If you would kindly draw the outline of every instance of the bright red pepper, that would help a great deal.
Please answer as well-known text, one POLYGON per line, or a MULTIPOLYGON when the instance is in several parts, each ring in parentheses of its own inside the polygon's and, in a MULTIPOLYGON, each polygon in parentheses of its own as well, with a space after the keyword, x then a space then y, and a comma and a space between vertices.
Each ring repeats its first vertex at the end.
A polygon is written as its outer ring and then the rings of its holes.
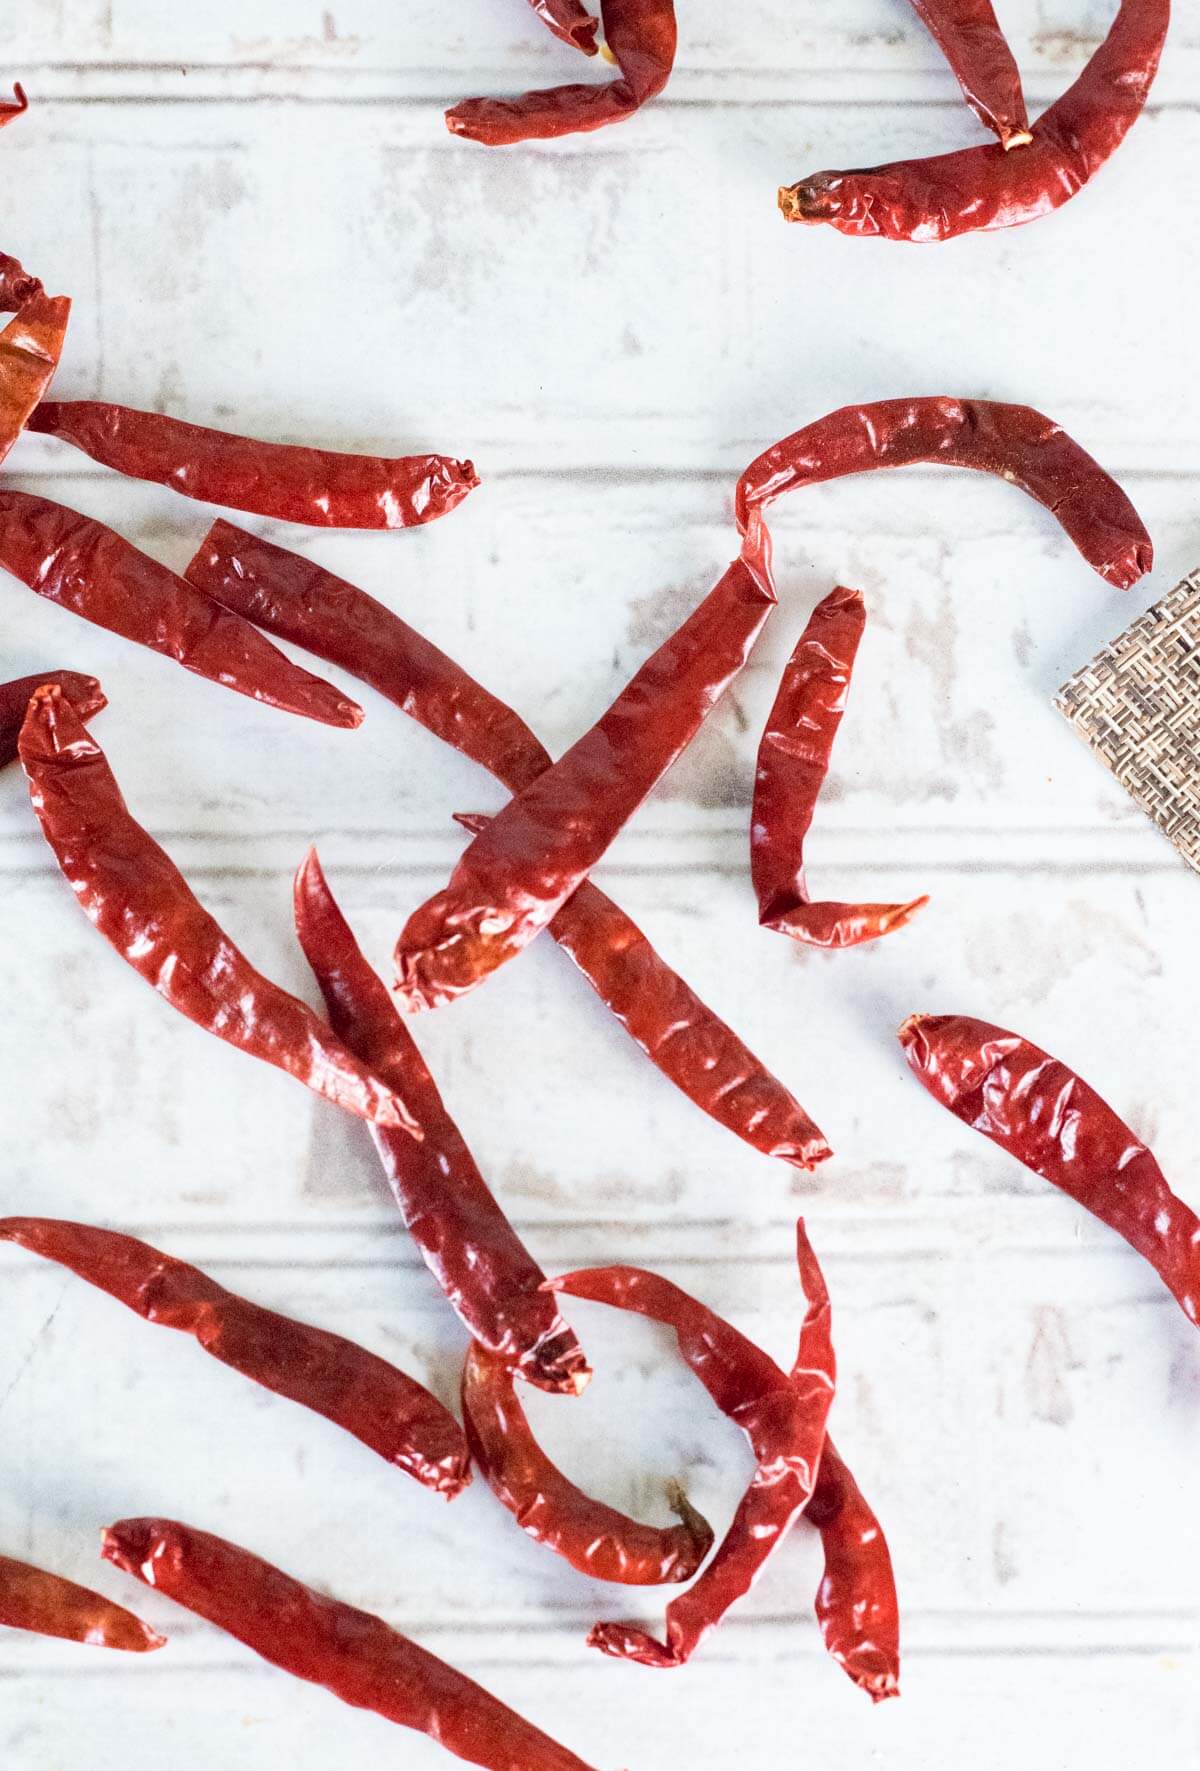
POLYGON ((968 103, 985 127, 993 131, 1007 150, 1027 144, 1032 141, 1019 70, 1000 25, 990 0, 912 0, 913 6, 942 51, 961 86, 968 103))
POLYGON ((11 123, 29 108, 29 102, 24 90, 20 83, 14 81, 13 85, 14 97, 12 101, 0 101, 0 129, 11 123))
POLYGON ((527 0, 531 7, 553 33, 567 44, 590 56, 597 53, 597 36, 599 22, 579 0, 527 0))
POLYGON ((82 721, 91 718, 108 704, 97 678, 68 670, 50 670, 0 684, 0 769, 17 759, 19 735, 34 691, 43 684, 56 684, 82 721))
POLYGON ((0 1627, 121 1651, 141 1653, 163 1648, 165 1640, 124 1608, 90 1590, 41 1569, 0 1555, 0 1627))
POLYGON ((828 1436, 822 1455, 817 1485, 804 1517, 820 1533, 826 1566, 816 1599, 816 1612, 828 1653, 876 1703, 899 1695, 899 1611, 891 1558, 881 1526, 828 1436))
POLYGON ((67 297, 49 297, 39 290, 31 295, 0 334, 0 463, 6 458, 54 377, 63 347, 71 306, 67 297))

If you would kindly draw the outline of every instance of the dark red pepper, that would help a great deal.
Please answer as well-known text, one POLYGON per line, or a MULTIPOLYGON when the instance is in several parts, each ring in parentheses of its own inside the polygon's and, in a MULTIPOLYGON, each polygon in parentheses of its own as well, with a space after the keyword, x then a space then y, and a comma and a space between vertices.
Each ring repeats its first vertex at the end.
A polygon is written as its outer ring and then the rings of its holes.
POLYGON ((899 1695, 899 1611, 891 1558, 882 1528, 830 1439, 826 1438, 817 1484, 805 1515, 807 1522, 820 1532, 826 1565, 816 1599, 816 1612, 828 1653, 842 1666, 850 1678, 876 1702, 899 1695))
POLYGON ((44 292, 41 280, 27 272, 15 257, 0 251, 0 312, 16 312, 34 296, 44 292))
POLYGON ((938 45, 959 82, 968 103, 985 127, 993 131, 1007 150, 1028 144, 1032 139, 1018 67, 990 0, 912 0, 913 6, 938 45))
POLYGON ((29 102, 24 90, 20 83, 13 81, 14 100, 9 100, 0 101, 0 129, 8 125, 25 112, 29 107, 29 102))
POLYGON ((553 33, 567 44, 590 56, 597 53, 597 36, 599 22, 579 0, 527 0, 531 7, 553 33))
POLYGON ((30 295, 0 334, 0 463, 6 458, 54 377, 63 347, 71 306, 67 297, 50 297, 40 290, 30 295))
POLYGON ((91 718, 107 705, 107 700, 96 678, 68 670, 51 670, 0 684, 0 769, 17 759, 19 734, 34 691, 43 684, 56 684, 82 721, 91 718))
POLYGON ((0 1627, 116 1650, 141 1653, 163 1648, 165 1640, 128 1611, 101 1595, 41 1569, 0 1555, 0 1627))

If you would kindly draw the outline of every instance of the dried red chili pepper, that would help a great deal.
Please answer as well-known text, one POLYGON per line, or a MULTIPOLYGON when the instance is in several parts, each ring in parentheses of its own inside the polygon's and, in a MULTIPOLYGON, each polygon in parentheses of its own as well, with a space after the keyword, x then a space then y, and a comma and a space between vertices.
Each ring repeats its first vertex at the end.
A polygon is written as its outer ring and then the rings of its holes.
POLYGON ((248 623, 96 521, 49 500, 21 492, 0 489, 0 566, 47 600, 99 626, 171 658, 193 673, 271 706, 345 729, 361 724, 362 710, 332 685, 300 669, 248 623))
POLYGON ((425 524, 452 511, 480 481, 472 463, 434 454, 381 458, 260 441, 101 401, 44 402, 31 428, 64 441, 124 475, 166 485, 186 496, 265 516, 315 526, 361 529, 393 529, 425 524))
MULTIPOLYGON (((307 559, 218 520, 186 571, 191 582, 256 625, 352 673, 517 793, 550 767, 550 756, 524 721, 447 656, 374 598, 307 559)), ((592 883, 584 882, 551 921, 548 930, 653 1063, 702 1110, 759 1151, 808 1170, 830 1154, 828 1145, 800 1104, 666 963, 632 920, 592 883)), ((483 822, 467 818, 467 828, 481 829, 483 822)))
POLYGON ((411 915, 396 946, 397 988, 410 1007, 431 1008, 467 993, 520 951, 547 926, 696 731, 745 662, 775 602, 763 537, 757 528, 747 554, 736 560, 694 613, 643 666, 591 730, 507 806, 474 839, 456 865, 448 886, 411 915))
POLYGON ((827 1651, 842 1666, 850 1678, 876 1702, 899 1696, 899 1612, 891 1559, 883 1530, 830 1439, 825 1439, 817 1485, 804 1517, 820 1534, 826 1563, 815 1606, 827 1651))
POLYGON ((166 1641, 131 1613, 101 1595, 42 1569, 0 1555, 0 1627, 116 1650, 141 1653, 163 1648, 166 1641))
POLYGON ((304 1004, 257 972, 196 898, 168 856, 132 818, 103 754, 59 688, 46 685, 34 693, 20 736, 19 752, 41 828, 84 913, 115 950, 180 1013, 228 1043, 283 1070, 345 1110, 385 1126, 405 1123, 401 1104, 304 1004))
POLYGON ((34 296, 44 292, 41 280, 27 272, 15 257, 0 251, 0 313, 17 311, 34 296))
POLYGON ((940 242, 968 233, 1022 225, 1054 210, 1076 195, 1114 153, 1141 113, 1156 74, 1169 23, 1170 0, 1123 0, 1109 34, 1075 84, 1032 125, 1032 142, 1019 153, 1009 154, 996 144, 858 170, 819 172, 779 191, 779 206, 786 220, 811 224, 827 223, 844 234, 923 243, 940 242))
POLYGON ((295 920, 300 942, 320 986, 334 1030, 405 1107, 407 1126, 372 1129, 378 1153, 406 1224, 443 1291, 470 1333, 541 1389, 578 1395, 591 1375, 580 1345, 545 1286, 545 1275, 522 1244, 483 1179, 387 989, 368 964, 334 898, 313 849, 297 873, 294 894, 295 920))
POLYGON ((597 36, 599 22, 579 0, 527 0, 533 10, 560 40, 590 56, 597 53, 597 36))
POLYGON ((915 10, 935 40, 959 82, 968 104, 986 128, 993 131, 1007 150, 1026 145, 1032 140, 1019 70, 990 0, 911 0, 915 10))
POLYGON ((667 1606, 665 1645, 634 1624, 597 1624, 587 1640, 605 1653, 659 1668, 677 1667, 688 1660, 706 1634, 751 1587, 773 1551, 809 1503, 817 1478, 836 1381, 828 1293, 801 1219, 797 1227, 798 1264, 807 1305, 796 1363, 790 1376, 722 1318, 661 1277, 635 1268, 617 1266, 570 1274, 552 1282, 556 1290, 648 1316, 675 1330, 683 1357, 715 1402, 747 1435, 756 1459, 756 1471, 725 1537, 694 1585, 667 1606))
POLYGON ((206 1353, 272 1392, 296 1402, 337 1425, 424 1486, 453 1500, 472 1479, 465 1435, 449 1411, 419 1382, 359 1345, 333 1333, 294 1320, 235 1295, 195 1268, 128 1236, 92 1226, 46 1218, 0 1217, 0 1239, 65 1267, 113 1297, 147 1321, 191 1335, 206 1353))
POLYGON ((859 944, 901 928, 929 901, 925 895, 906 904, 813 902, 808 895, 802 849, 829 766, 832 748, 843 715, 854 662, 867 619, 862 593, 838 587, 815 608, 786 668, 759 746, 751 825, 751 873, 758 901, 760 925, 816 946, 838 948, 859 944))
POLYGON ((855 473, 920 464, 963 467, 993 474, 1022 489, 1054 515, 1070 539, 1101 577, 1125 590, 1153 566, 1153 544, 1129 499, 1112 478, 1055 423, 1029 407, 942 396, 881 401, 842 408, 801 428, 760 455, 741 476, 736 499, 738 522, 742 529, 785 492, 855 473))
POLYGON ((294 1676, 324 1687, 341 1701, 427 1735, 450 1752, 489 1771, 590 1771, 583 1761, 555 1743, 474 1682, 373 1616, 312 1590, 256 1556, 217 1537, 173 1521, 146 1518, 121 1520, 103 1533, 103 1557, 242 1642, 269 1663, 294 1676))
POLYGON ((929 1092, 958 1118, 992 1140, 1119 1233, 1155 1269, 1193 1323, 1200 1322, 1200 1218, 1171 1191, 1153 1154, 1100 1096, 1072 1070, 1019 1035, 970 1017, 913 1015, 898 1033, 910 1068, 929 1092))
POLYGON ((471 1453, 493 1492, 529 1536, 551 1548, 585 1576, 626 1585, 652 1585, 686 1581, 694 1575, 713 1545, 713 1530, 674 1483, 669 1490, 670 1505, 681 1523, 668 1529, 647 1526, 586 1495, 558 1470, 536 1441, 515 1391, 513 1371, 504 1360, 473 1342, 464 1367, 462 1390, 464 1422, 471 1453))
POLYGON ((10 101, 0 101, 0 129, 8 125, 25 112, 29 107, 29 102, 24 90, 20 83, 14 81, 13 85, 14 99, 10 101))
POLYGON ((492 146, 503 146, 531 139, 548 139, 595 129, 627 119, 665 88, 672 70, 677 44, 677 29, 673 0, 602 0, 601 12, 608 56, 620 70, 618 79, 603 85, 573 84, 532 92, 513 99, 479 98, 461 102, 445 114, 450 132, 492 146))
POLYGON ((56 684, 82 720, 90 719, 108 704, 97 678, 68 670, 51 670, 0 684, 0 769, 17 759, 19 734, 33 693, 42 684, 56 684))
POLYGON ((4 461, 56 373, 63 346, 71 307, 67 297, 50 297, 40 291, 30 296, 0 334, 0 462, 4 461))

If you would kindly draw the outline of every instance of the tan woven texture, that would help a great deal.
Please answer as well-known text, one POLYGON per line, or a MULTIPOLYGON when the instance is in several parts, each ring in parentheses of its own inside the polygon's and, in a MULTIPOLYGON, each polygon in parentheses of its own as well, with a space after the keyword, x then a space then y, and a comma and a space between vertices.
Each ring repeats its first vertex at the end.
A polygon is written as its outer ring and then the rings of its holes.
POLYGON ((1172 842, 1188 865, 1200 872, 1200 568, 1187 577, 1064 684, 1055 700, 1058 708, 1137 803, 1172 842))

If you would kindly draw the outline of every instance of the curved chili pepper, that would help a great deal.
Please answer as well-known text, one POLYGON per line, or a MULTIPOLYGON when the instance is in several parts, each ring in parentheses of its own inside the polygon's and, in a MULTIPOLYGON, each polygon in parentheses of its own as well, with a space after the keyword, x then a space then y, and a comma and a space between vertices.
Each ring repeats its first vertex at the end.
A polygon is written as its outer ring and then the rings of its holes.
POLYGON ((472 463, 432 454, 395 458, 381 458, 259 441, 104 401, 44 402, 32 428, 67 443, 126 476, 166 485, 185 496, 261 515, 313 526, 377 530, 416 526, 437 519, 455 508, 480 481, 472 463))
POLYGON ((122 958, 180 1013, 231 1045, 281 1069, 347 1111, 382 1125, 406 1124, 401 1104, 304 1004, 258 972, 199 903, 171 859, 132 817, 104 756, 59 688, 49 685, 35 690, 20 736, 19 752, 42 831, 87 917, 122 958))
POLYGON ((29 102, 21 83, 13 81, 14 100, 0 101, 0 130, 12 122, 29 108, 29 102))
POLYGON ((853 665, 867 620, 862 593, 838 587, 815 608, 786 668, 759 746, 751 825, 751 874, 758 900, 760 925, 817 947, 840 948, 859 944, 901 928, 929 901, 925 895, 906 904, 812 902, 807 891, 802 849, 828 769, 832 748, 844 711, 853 665))
POLYGON ((677 1483, 668 1489, 671 1507, 681 1522, 670 1529, 647 1526, 593 1499, 568 1480, 539 1447, 516 1394, 513 1372, 503 1359, 473 1343, 464 1366, 462 1389, 464 1423, 472 1455, 493 1492, 529 1536, 553 1550, 584 1575, 614 1583, 643 1586, 686 1581, 694 1575, 714 1543, 710 1525, 690 1504, 677 1483))
POLYGON ((45 683, 58 686, 81 720, 88 720, 107 706, 107 700, 96 678, 68 670, 51 670, 0 684, 0 769, 17 759, 19 734, 34 691, 45 683))
POLYGON ((1072 542, 1103 579, 1127 590, 1153 566, 1153 544, 1129 498, 1099 464, 1050 419, 1025 406, 941 397, 887 400, 842 408, 812 422, 762 453, 746 470, 737 486, 736 509, 741 530, 785 492, 856 473, 921 464, 963 467, 993 474, 1022 489, 1054 515, 1072 542))
POLYGON ((299 941, 319 983, 334 1030, 403 1104, 407 1123, 397 1128, 371 1127, 378 1153, 406 1225, 447 1298, 471 1334, 537 1386, 553 1392, 581 1393, 591 1374, 581 1347, 545 1286, 545 1276, 514 1231, 480 1173, 385 985, 368 965, 325 879, 315 850, 311 850, 295 877, 294 912, 299 941))
POLYGON ((0 313, 17 311, 34 296, 45 292, 41 280, 27 272, 16 258, 0 251, 0 313))
POLYGON ((779 206, 786 220, 810 224, 827 223, 844 234, 922 243, 939 242, 968 233, 1022 225, 1056 209, 1076 195, 1115 152, 1141 113, 1156 74, 1169 23, 1171 0, 1123 0, 1109 34, 1075 84, 1033 124, 1031 144, 1013 155, 994 144, 861 170, 820 172, 779 191, 779 206))
MULTIPOLYGON (((356 675, 446 742, 485 768, 516 794, 550 766, 550 755, 517 714, 377 600, 309 560, 217 520, 186 572, 194 585, 262 628, 356 675)), ((656 1067, 701 1109, 757 1150, 807 1170, 830 1154, 828 1144, 801 1105, 659 955, 632 919, 590 882, 584 882, 549 924, 550 933, 656 1067)), ((474 831, 483 825, 470 817, 461 820, 474 831)))
POLYGON ((959 82, 969 106, 986 128, 993 131, 1007 150, 1028 144, 1032 139, 1018 67, 990 0, 911 0, 915 10, 938 45, 959 82))
POLYGON ((588 1643, 608 1654, 658 1668, 678 1667, 688 1660, 706 1634, 751 1587, 773 1551, 809 1503, 817 1478, 835 1386, 835 1362, 831 1339, 828 1291, 801 1221, 797 1225, 798 1265, 807 1305, 796 1363, 790 1376, 723 1319, 663 1278, 636 1268, 617 1266, 574 1273, 551 1282, 556 1290, 648 1316, 675 1330, 682 1356, 721 1410, 745 1432, 755 1456, 756 1470, 725 1538, 693 1586, 667 1606, 665 1645, 633 1624, 603 1623, 592 1629, 588 1643))
POLYGON ((608 58, 619 68, 619 78, 605 85, 572 84, 531 92, 514 99, 477 98, 459 103, 445 114, 450 132, 495 147, 533 139, 551 139, 624 121, 665 88, 672 70, 677 44, 677 28, 673 0, 602 0, 601 11, 608 58))
POLYGON ((121 1651, 140 1653, 158 1650, 166 1641, 131 1613, 101 1595, 42 1569, 0 1555, 0 1627, 121 1651))
POLYGON ((71 306, 67 297, 50 297, 39 291, 31 295, 0 334, 0 463, 4 460, 25 427, 56 372, 63 347, 71 306))
POLYGON ((1019 1035, 970 1017, 913 1015, 898 1032, 910 1068, 935 1099, 1118 1232, 1155 1269, 1193 1324, 1200 1321, 1200 1218, 1172 1192, 1153 1154, 1100 1096, 1072 1070, 1019 1035))
POLYGON ((804 1516, 820 1533, 826 1563, 816 1602, 816 1612, 828 1653, 875 1703, 899 1695, 899 1612, 891 1558, 882 1528, 829 1437, 822 1454, 817 1486, 804 1516))
POLYGON ((171 658, 193 673, 271 706, 343 728, 356 728, 362 721, 362 709, 329 684, 299 668, 248 623, 95 520, 39 496, 0 489, 0 566, 47 600, 133 642, 171 658))
POLYGON ((77 1223, 41 1218, 13 1217, 0 1220, 0 1240, 62 1265, 148 1321, 190 1335, 211 1356, 270 1391, 300 1404, 345 1430, 391 1464, 449 1500, 455 1498, 472 1479, 465 1435, 449 1411, 419 1382, 357 1344, 331 1332, 296 1321, 233 1294, 200 1271, 124 1234, 77 1223))
POLYGON ((579 0, 528 0, 530 6, 556 37, 589 56, 597 54, 597 36, 599 22, 579 0))
POLYGON ((453 1754, 488 1771, 591 1771, 585 1763, 529 1724, 477 1684, 372 1615, 314 1591, 249 1552, 212 1535, 170 1520, 124 1519, 103 1532, 103 1557, 240 1641, 271 1664, 296 1677, 322 1686, 342 1701, 429 1736, 453 1754))
POLYGON ((694 613, 643 666, 592 729, 495 817, 460 857, 448 885, 409 917, 396 947, 397 988, 411 1008, 431 1008, 466 994, 522 949, 551 921, 669 766, 683 750, 745 662, 775 602, 762 533, 757 534, 694 613))

